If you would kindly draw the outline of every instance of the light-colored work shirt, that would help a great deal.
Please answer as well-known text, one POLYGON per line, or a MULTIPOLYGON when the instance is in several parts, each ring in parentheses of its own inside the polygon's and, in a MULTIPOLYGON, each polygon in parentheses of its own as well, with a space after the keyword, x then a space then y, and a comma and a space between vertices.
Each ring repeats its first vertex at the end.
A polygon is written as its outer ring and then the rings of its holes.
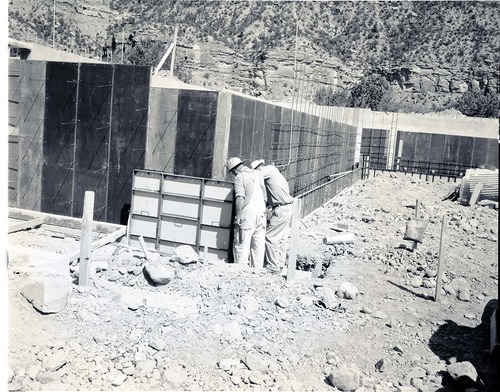
POLYGON ((273 206, 284 204, 288 204, 293 202, 293 197, 290 195, 288 182, 275 166, 271 165, 267 165, 259 169, 259 173, 261 174, 265 181, 265 185, 267 194, 267 201, 268 205, 273 206))
POLYGON ((243 197, 244 199, 243 210, 250 205, 260 210, 261 209, 265 212, 265 188, 262 176, 257 172, 245 167, 244 167, 240 173, 236 176, 234 181, 235 197, 243 197))

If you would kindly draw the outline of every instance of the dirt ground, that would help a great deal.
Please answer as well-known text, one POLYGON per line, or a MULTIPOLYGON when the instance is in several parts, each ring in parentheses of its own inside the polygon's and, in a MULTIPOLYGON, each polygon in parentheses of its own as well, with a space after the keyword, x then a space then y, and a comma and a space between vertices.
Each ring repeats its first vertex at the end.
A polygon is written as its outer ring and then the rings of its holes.
MULTIPOLYGON (((323 266, 320 278, 312 279, 310 271, 298 271, 296 280, 288 282, 285 277, 221 262, 199 262, 186 265, 161 259, 175 270, 175 277, 166 285, 153 285, 143 270, 146 261, 141 252, 123 246, 109 245, 92 252, 92 260, 100 267, 88 289, 73 285, 64 310, 51 314, 40 314, 21 294, 28 272, 12 261, 9 268, 8 371, 10 390, 271 390, 316 391, 352 390, 362 391, 446 391, 466 389, 453 381, 447 370, 447 365, 468 360, 480 375, 473 388, 486 391, 500 390, 499 373, 489 355, 489 318, 498 294, 498 211, 484 207, 472 207, 442 200, 456 185, 442 180, 427 182, 418 178, 392 174, 382 174, 354 184, 301 222, 298 249, 298 268, 310 270, 319 262, 323 266), (416 198, 421 202, 420 213, 427 222, 423 242, 412 252, 412 242, 403 240, 407 220, 415 215, 416 198), (438 303, 434 299, 443 214, 449 219, 445 234, 443 265, 443 289, 438 303), (354 244, 325 245, 322 239, 339 234, 331 227, 345 224, 355 236, 354 244), (358 292, 351 300, 335 294, 343 282, 350 282, 358 292)), ((9 234, 10 244, 66 254, 79 246, 77 237, 56 235, 43 228, 9 234)))

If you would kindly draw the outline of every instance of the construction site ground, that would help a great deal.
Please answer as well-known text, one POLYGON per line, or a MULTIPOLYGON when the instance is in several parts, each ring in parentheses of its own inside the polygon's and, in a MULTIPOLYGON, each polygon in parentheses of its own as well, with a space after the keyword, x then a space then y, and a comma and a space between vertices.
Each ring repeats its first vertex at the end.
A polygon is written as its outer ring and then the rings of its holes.
MULTIPOLYGON (((282 276, 222 262, 177 263, 164 256, 161 261, 175 269, 175 277, 166 285, 153 285, 143 270, 146 261, 143 252, 121 245, 110 244, 92 252, 92 261, 98 268, 88 288, 74 284, 63 310, 52 314, 43 314, 34 309, 21 293, 29 272, 11 260, 9 268, 8 368, 9 390, 261 390, 330 391, 338 389, 364 391, 423 391, 454 390, 446 365, 469 360, 479 374, 478 390, 499 391, 499 374, 489 355, 489 317, 498 293, 498 212, 493 209, 441 200, 457 185, 438 179, 434 182, 400 174, 385 173, 371 179, 359 181, 301 222, 298 246, 298 266, 308 272, 297 272, 297 279, 289 282, 282 276), (412 242, 403 240, 407 219, 414 217, 417 198, 421 202, 420 213, 427 222, 423 242, 412 252, 412 242), (443 213, 449 218, 444 237, 443 288, 439 303, 434 298, 443 213), (322 239, 340 234, 331 228, 343 223, 356 238, 353 244, 325 245, 322 239), (334 294, 344 282, 352 283, 359 292, 352 300, 334 294), (311 279, 311 271, 319 261, 323 266, 321 278, 311 279)), ((43 226, 38 228, 10 234, 9 244, 65 254, 79 247, 79 236, 55 234, 43 226)))

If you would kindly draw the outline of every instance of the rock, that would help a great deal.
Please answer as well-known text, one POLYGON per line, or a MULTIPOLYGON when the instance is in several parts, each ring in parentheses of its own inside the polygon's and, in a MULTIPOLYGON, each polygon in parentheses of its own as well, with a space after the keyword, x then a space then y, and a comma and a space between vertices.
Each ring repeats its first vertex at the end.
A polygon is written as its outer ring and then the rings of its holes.
POLYGON ((471 288, 469 282, 464 278, 455 278, 450 284, 449 282, 450 287, 452 287, 456 292, 465 291, 469 291, 470 293, 471 288))
POLYGON ((220 359, 218 363, 219 368, 220 368, 225 371, 229 371, 232 367, 236 367, 240 362, 239 360, 227 358, 222 358, 224 359, 220 359))
POLYGON ((248 314, 252 314, 256 312, 260 309, 260 306, 257 300, 254 296, 247 294, 245 295, 244 295, 240 302, 239 307, 241 309, 246 313, 248 314))
POLYGON ((336 293, 339 297, 347 299, 353 299, 358 295, 359 291, 352 283, 348 282, 343 282, 340 286, 336 293))
POLYGON ((471 300, 471 296, 469 292, 470 291, 464 290, 460 290, 458 293, 458 299, 465 302, 470 302, 471 300))
POLYGON ((108 270, 109 268, 109 262, 104 260, 97 260, 91 262, 91 268, 94 273, 102 272, 108 270))
POLYGON ((427 279, 423 279, 423 287, 427 288, 431 288, 436 287, 436 282, 433 280, 427 279))
POLYGON ((251 384, 261 385, 263 382, 263 374, 259 371, 253 371, 248 378, 251 384))
POLYGON ((127 302, 127 306, 129 310, 135 311, 142 307, 143 306, 143 302, 141 298, 136 298, 127 302))
POLYGON ((198 259, 198 255, 194 249, 191 246, 187 245, 181 245, 176 248, 174 254, 170 259, 171 262, 174 261, 184 265, 195 263, 197 263, 198 259))
POLYGON ((437 275, 437 270, 433 269, 427 269, 426 272, 426 276, 430 278, 436 277, 437 275))
POLYGON ((117 372, 110 374, 108 378, 112 386, 119 386, 123 384, 127 378, 127 375, 124 374, 120 372, 117 372))
POLYGON ((149 343, 149 346, 158 351, 159 351, 163 350, 166 346, 166 342, 163 340, 159 339, 155 339, 149 343))
POLYGON ((372 317, 378 319, 383 319, 387 318, 387 315, 383 312, 378 310, 372 313, 372 317))
POLYGON ((156 361, 154 360, 146 360, 138 363, 137 363, 136 367, 136 371, 146 374, 149 374, 153 372, 153 371, 156 367, 156 361))
POLYGON ((249 370, 254 371, 264 371, 267 367, 267 365, 261 358, 254 354, 250 353, 248 353, 245 357, 242 362, 246 365, 249 370))
POLYGON ((384 207, 381 208, 381 211, 385 213, 389 213, 391 212, 390 208, 384 206, 384 207))
POLYGON ((241 328, 239 324, 235 321, 228 323, 223 326, 223 330, 226 336, 232 339, 237 341, 242 340, 241 328))
POLYGON ((12 382, 13 379, 15 374, 13 370, 9 367, 8 369, 7 376, 7 381, 8 383, 12 382))
POLYGON ((442 287, 446 294, 453 296, 457 295, 455 289, 448 284, 446 284, 442 287))
POLYGON ((332 310, 338 308, 340 304, 337 297, 331 288, 327 287, 320 287, 322 288, 318 288, 318 295, 321 300, 326 308, 332 310))
POLYGON ((464 314, 464 317, 470 320, 471 320, 475 319, 475 315, 473 314, 467 313, 469 314, 464 314))
POLYGON ((371 309, 367 307, 363 307, 361 310, 361 312, 367 314, 371 314, 373 313, 372 309, 371 309))
POLYGON ((387 370, 386 362, 382 357, 375 365, 375 367, 378 371, 383 372, 387 370))
POLYGON ((407 378, 411 379, 414 378, 420 378, 418 379, 424 378, 427 374, 426 370, 421 367, 417 366, 411 369, 407 375, 407 378))
MULTIPOLYGON (((43 370, 43 369, 41 366, 37 365, 32 365, 27 371, 27 375, 28 375, 30 379, 35 380, 37 379, 37 376, 39 372, 43 370)), ((10 382, 11 380, 7 381, 10 382)))
POLYGON ((466 377, 470 378, 474 383, 477 379, 477 372, 473 365, 467 361, 462 362, 458 362, 450 364, 446 368, 447 372, 456 380, 462 377, 466 377))
POLYGON ((180 386, 187 380, 187 376, 184 369, 180 366, 176 366, 165 370, 162 375, 162 380, 168 383, 175 389, 180 390, 180 386))
POLYGON ((299 302, 302 307, 305 308, 312 306, 316 298, 312 296, 307 296, 307 295, 305 296, 301 296, 299 302))
POLYGON ((115 270, 112 270, 108 276, 107 279, 112 282, 115 281, 119 280, 121 276, 121 273, 115 270))
POLYGON ((67 363, 67 355, 63 352, 59 352, 49 357, 46 362, 45 365, 46 370, 50 371, 52 372, 57 370, 63 366, 67 363))
POLYGON ((134 328, 131 332, 129 336, 129 338, 132 342, 136 342, 140 340, 144 334, 144 332, 142 329, 134 328))
POLYGON ((21 293, 36 309, 43 313, 56 313, 62 311, 66 306, 68 294, 71 292, 71 284, 69 279, 63 275, 49 274, 34 274, 29 277, 29 283, 24 286, 21 293))
POLYGON ((144 269, 152 281, 157 284, 166 284, 170 282, 174 278, 175 274, 175 270, 171 267, 162 265, 163 264, 147 262, 144 267, 144 269))
POLYGON ((38 381, 43 384, 48 384, 57 380, 60 376, 58 373, 54 372, 39 372, 37 376, 37 381, 38 381))
POLYGON ((410 285, 415 288, 417 288, 421 286, 423 282, 423 281, 422 277, 418 276, 414 277, 410 280, 410 285))
MULTIPOLYGON (((127 269, 124 267, 120 267, 118 270, 118 272, 122 275, 128 274, 127 273, 127 269)), ((109 278, 108 279, 109 281, 109 278)))
POLYGON ((290 305, 289 301, 285 298, 282 297, 278 298, 277 298, 275 302, 276 306, 280 307, 281 308, 288 308, 290 305))
POLYGON ((348 365, 342 364, 330 372, 328 376, 328 381, 336 388, 342 391, 351 391, 357 389, 360 385, 360 372, 356 365, 352 364, 348 365))

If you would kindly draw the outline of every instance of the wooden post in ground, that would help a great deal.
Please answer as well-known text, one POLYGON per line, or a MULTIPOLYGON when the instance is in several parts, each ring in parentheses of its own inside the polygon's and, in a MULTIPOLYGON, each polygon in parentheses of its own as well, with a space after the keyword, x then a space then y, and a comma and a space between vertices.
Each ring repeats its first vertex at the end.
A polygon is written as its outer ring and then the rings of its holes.
POLYGON ((139 239, 140 245, 147 261, 151 260, 151 258, 145 243, 143 237, 141 236, 139 236, 139 239))
MULTIPOLYGON (((420 206, 420 202, 417 198, 416 202, 415 211, 415 219, 419 219, 419 212, 420 206)), ((417 241, 413 241, 412 252, 416 250, 418 242, 417 241)))
POLYGON ((446 233, 447 219, 446 215, 443 215, 442 226, 440 240, 439 256, 437 273, 436 278, 436 283, 435 302, 439 302, 441 292, 442 280, 442 266, 444 259, 444 241, 446 233))
POLYGON ((290 241, 289 255, 287 273, 287 280, 291 280, 295 279, 296 262, 298 242, 299 232, 300 218, 302 199, 295 198, 293 202, 293 208, 291 228, 290 241))
POLYGON ((79 277, 79 286, 88 286, 90 279, 90 258, 92 238, 92 226, 94 210, 94 191, 86 191, 84 197, 84 204, 82 222, 82 227, 80 243, 80 254, 79 277))
POLYGON ((474 188, 469 204, 471 206, 476 204, 478 200, 484 185, 482 184, 484 183, 478 183, 474 188))

